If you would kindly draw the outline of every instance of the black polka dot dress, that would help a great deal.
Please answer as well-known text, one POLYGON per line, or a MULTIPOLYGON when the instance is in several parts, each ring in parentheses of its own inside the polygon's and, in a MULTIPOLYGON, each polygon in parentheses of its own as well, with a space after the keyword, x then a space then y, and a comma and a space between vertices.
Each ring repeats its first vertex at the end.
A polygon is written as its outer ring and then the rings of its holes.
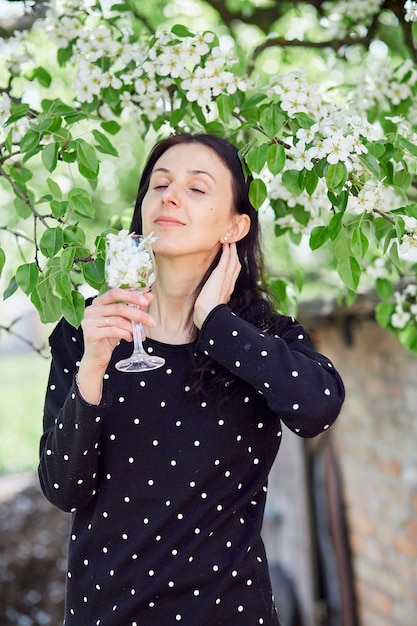
POLYGON ((113 362, 131 353, 131 344, 120 343, 105 375, 103 396, 100 405, 88 405, 79 394, 73 378, 83 352, 82 332, 61 321, 51 336, 52 364, 46 399, 39 472, 43 492, 54 505, 73 514, 70 534, 65 626, 277 626, 279 622, 272 595, 264 548, 260 537, 267 487, 267 477, 281 442, 281 421, 303 437, 311 437, 327 429, 338 415, 344 396, 342 380, 328 359, 314 351, 305 331, 297 322, 286 317, 279 336, 266 334, 234 315, 226 304, 213 309, 202 328, 196 345, 167 345, 146 339, 145 348, 166 358, 165 367, 141 374, 117 372, 113 362), (188 384, 197 352, 204 352, 231 374, 222 400, 192 393, 188 384))

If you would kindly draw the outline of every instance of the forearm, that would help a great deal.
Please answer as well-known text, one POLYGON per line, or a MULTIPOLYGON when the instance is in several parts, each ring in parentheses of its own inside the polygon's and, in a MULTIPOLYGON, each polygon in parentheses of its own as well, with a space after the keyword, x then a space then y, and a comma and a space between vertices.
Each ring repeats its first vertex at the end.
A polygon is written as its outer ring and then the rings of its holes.
POLYGON ((76 382, 80 393, 83 399, 88 403, 92 405, 99 405, 102 397, 103 389, 103 377, 105 373, 105 368, 96 366, 96 365, 90 363, 83 357, 80 363, 79 369, 76 375, 76 382))
POLYGON ((87 403, 80 397, 74 385, 70 390, 63 406, 54 420, 48 413, 48 401, 46 405, 45 424, 53 424, 49 428, 45 428, 41 441, 40 448, 39 479, 43 490, 47 498, 56 506, 66 511, 71 511, 84 506, 94 497, 99 477, 98 471, 99 446, 101 423, 101 407, 94 406, 87 403))
POLYGON ((251 384, 264 398, 269 407, 281 417, 291 429, 303 436, 309 437, 317 434, 326 428, 336 419, 344 399, 344 388, 340 377, 327 358, 315 352, 308 337, 299 324, 291 323, 288 330, 284 333, 285 339, 262 332, 250 324, 235 316, 227 306, 221 306, 214 310, 208 318, 202 328, 199 346, 202 351, 225 367, 236 376, 251 384))

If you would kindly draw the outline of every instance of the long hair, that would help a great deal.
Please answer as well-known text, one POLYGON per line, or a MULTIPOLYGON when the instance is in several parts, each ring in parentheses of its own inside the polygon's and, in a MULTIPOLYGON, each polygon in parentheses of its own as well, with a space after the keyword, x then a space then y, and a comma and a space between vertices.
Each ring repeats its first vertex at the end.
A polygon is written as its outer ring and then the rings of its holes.
MULTIPOLYGON (((131 232, 142 234, 142 205, 143 199, 148 190, 152 171, 157 161, 169 148, 181 144, 200 144, 209 148, 216 154, 231 173, 232 185, 233 209, 240 214, 247 214, 250 218, 250 227, 246 236, 236 243, 237 251, 241 265, 241 270, 228 305, 236 314, 263 330, 270 330, 273 323, 273 309, 272 300, 267 287, 264 275, 264 263, 261 247, 258 214, 249 199, 250 176, 245 176, 237 148, 225 139, 209 134, 191 134, 185 133, 171 136, 159 142, 152 150, 145 165, 140 181, 135 204, 134 212, 130 228, 131 232)), ((213 388, 213 385, 224 384, 226 380, 230 380, 230 376, 210 359, 198 355, 193 383, 193 389, 203 392, 213 388)), ((220 260, 221 249, 203 278, 195 294, 195 298, 220 260)), ((198 335, 197 328, 194 334, 198 335)))

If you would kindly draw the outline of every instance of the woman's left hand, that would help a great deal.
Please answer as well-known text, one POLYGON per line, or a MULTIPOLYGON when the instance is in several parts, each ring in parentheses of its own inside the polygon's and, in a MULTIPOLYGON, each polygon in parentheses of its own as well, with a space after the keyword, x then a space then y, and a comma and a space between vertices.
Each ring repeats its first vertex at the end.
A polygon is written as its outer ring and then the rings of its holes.
POLYGON ((201 328, 207 316, 214 307, 220 304, 226 304, 230 299, 235 287, 235 284, 241 270, 241 264, 237 252, 236 243, 223 244, 222 253, 218 264, 209 277, 196 300, 194 307, 193 321, 197 328, 201 328))

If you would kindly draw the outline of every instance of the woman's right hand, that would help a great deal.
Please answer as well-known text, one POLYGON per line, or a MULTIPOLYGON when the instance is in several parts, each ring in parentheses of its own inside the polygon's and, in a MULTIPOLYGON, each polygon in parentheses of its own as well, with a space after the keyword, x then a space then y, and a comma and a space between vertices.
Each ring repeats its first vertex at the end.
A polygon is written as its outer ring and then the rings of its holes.
POLYGON ((80 391, 85 400, 95 405, 100 401, 103 376, 106 370, 114 349, 120 340, 133 341, 131 321, 139 322, 151 328, 155 325, 155 321, 145 310, 151 302, 153 297, 151 293, 141 295, 129 290, 118 288, 113 288, 94 299, 91 305, 86 307, 82 326, 84 338, 84 354, 81 360, 78 375, 78 382, 80 391))

